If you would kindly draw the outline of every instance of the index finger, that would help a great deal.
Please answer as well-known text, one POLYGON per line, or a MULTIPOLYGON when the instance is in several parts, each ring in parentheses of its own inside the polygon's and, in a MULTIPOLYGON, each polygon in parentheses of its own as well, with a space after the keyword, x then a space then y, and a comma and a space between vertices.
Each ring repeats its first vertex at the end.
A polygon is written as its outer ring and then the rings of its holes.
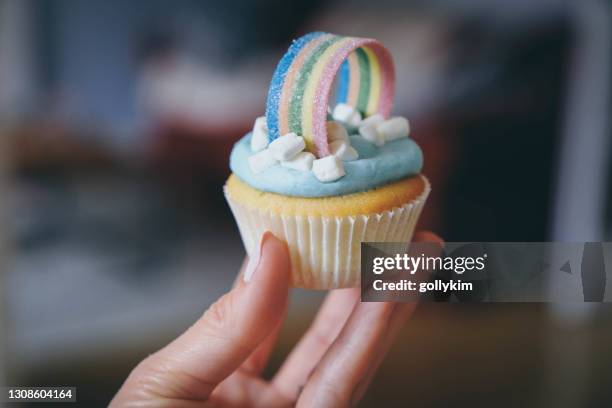
POLYGON ((290 261, 286 245, 270 234, 264 234, 260 248, 261 256, 249 283, 241 283, 211 306, 197 322, 183 334, 167 346, 142 362, 132 373, 113 401, 118 407, 130 402, 148 400, 206 400, 217 385, 239 367, 274 329, 280 321, 286 308, 289 286, 290 261))

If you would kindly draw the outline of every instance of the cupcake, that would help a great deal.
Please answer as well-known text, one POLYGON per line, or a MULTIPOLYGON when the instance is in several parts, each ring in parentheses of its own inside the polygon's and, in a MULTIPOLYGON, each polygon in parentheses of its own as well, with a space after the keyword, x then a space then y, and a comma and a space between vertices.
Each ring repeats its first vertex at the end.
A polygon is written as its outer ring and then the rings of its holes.
POLYGON ((314 32, 295 40, 281 59, 272 77, 267 100, 266 115, 256 119, 253 130, 235 144, 230 157, 231 174, 224 188, 226 198, 236 219, 247 254, 253 255, 264 232, 268 230, 287 242, 292 262, 292 285, 316 290, 358 286, 360 282, 360 242, 406 242, 411 239, 416 223, 430 190, 428 180, 420 174, 423 158, 419 146, 409 137, 410 127, 406 118, 391 115, 395 81, 393 61, 387 49, 376 40, 314 32), (331 110, 327 104, 332 94, 336 100, 331 110))

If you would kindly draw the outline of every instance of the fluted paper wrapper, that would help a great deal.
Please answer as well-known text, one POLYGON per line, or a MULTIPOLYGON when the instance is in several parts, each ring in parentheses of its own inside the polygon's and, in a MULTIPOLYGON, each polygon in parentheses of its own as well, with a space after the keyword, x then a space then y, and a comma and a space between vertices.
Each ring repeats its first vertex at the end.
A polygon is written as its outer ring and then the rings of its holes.
POLYGON ((251 257, 257 249, 261 237, 265 231, 270 231, 278 238, 286 241, 289 249, 292 266, 291 282, 293 286, 313 289, 331 289, 360 286, 360 262, 361 242, 407 242, 411 240, 415 227, 430 190, 430 186, 426 179, 426 186, 420 196, 402 206, 381 213, 351 216, 285 216, 247 207, 232 199, 226 191, 225 195, 234 215, 247 253, 251 257))

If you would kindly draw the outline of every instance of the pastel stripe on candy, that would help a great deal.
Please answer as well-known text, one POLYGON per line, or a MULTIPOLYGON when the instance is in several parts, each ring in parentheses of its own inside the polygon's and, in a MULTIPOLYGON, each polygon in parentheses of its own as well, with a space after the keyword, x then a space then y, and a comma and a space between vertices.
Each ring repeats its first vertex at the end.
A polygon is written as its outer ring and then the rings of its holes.
POLYGON ((349 63, 349 57, 342 64, 338 76, 338 88, 337 93, 336 100, 345 102, 348 99, 350 70, 349 63))
MULTIPOLYGON (((317 152, 317 157, 323 157, 330 154, 326 129, 324 133, 316 138, 313 123, 316 119, 313 113, 317 111, 317 106, 327 112, 327 101, 328 95, 322 95, 319 85, 328 80, 332 82, 340 66, 347 57, 340 57, 345 50, 352 46, 353 39, 349 37, 345 37, 328 47, 321 55, 314 65, 302 99, 301 109, 302 123, 302 134, 309 150, 317 152), (338 61, 336 66, 333 65, 334 59, 338 61)), ((322 120, 324 129, 327 120, 326 115, 322 120)))
POLYGON ((353 106, 357 106, 357 100, 359 95, 360 77, 359 62, 356 52, 351 52, 340 68, 338 83, 339 81, 336 103, 347 103, 353 106))
MULTIPOLYGON (((386 65, 390 66, 385 73, 390 75, 389 80, 384 82, 386 95, 391 100, 384 103, 378 102, 379 109, 377 109, 384 117, 388 117, 391 111, 394 80, 393 67, 390 55, 383 46, 374 40, 347 37, 347 42, 338 47, 326 63, 325 71, 316 84, 317 88, 313 101, 310 105, 305 98, 303 117, 312 119, 310 121, 306 120, 304 126, 304 134, 311 133, 316 148, 316 152, 319 157, 329 154, 329 147, 327 139, 326 124, 324 113, 327 108, 327 103, 335 75, 342 63, 353 50, 362 49, 367 46, 370 50, 380 49, 380 53, 376 53, 376 58, 381 58, 377 66, 386 65)), ((359 81, 368 86, 360 86, 360 92, 370 92, 370 81, 359 81)), ((360 74, 364 75, 365 70, 360 68, 360 74)), ((375 93, 382 94, 376 91, 375 93)))
POLYGON ((377 111, 380 96, 381 78, 380 65, 377 54, 366 46, 357 49, 349 55, 340 70, 339 87, 343 90, 337 94, 337 103, 347 103, 357 107, 357 109, 366 115, 371 115, 377 111))
POLYGON ((391 55, 387 49, 380 44, 368 48, 376 55, 380 74, 378 75, 379 81, 380 79, 379 90, 378 105, 374 113, 379 112, 386 118, 390 116, 392 110, 395 91, 395 71, 391 55))
POLYGON ((369 87, 368 91, 369 97, 363 111, 368 116, 376 112, 380 101, 380 89, 381 81, 380 68, 378 58, 374 52, 368 47, 361 47, 368 57, 370 74, 369 76, 370 80, 368 84, 364 83, 364 87, 367 86, 369 87))
POLYGON ((353 106, 357 106, 358 100, 361 81, 361 72, 359 63, 359 59, 356 53, 352 52, 348 58, 350 71, 349 75, 350 83, 348 98, 345 102, 353 106))
POLYGON ((293 68, 287 72, 281 89, 280 104, 278 108, 278 116, 279 120, 278 124, 280 136, 290 132, 289 123, 289 114, 288 114, 293 87, 294 87, 297 74, 298 74, 303 66, 306 59, 312 54, 313 50, 317 47, 324 41, 332 37, 330 34, 324 34, 313 39, 301 49, 294 59, 291 66, 293 68))
POLYGON ((319 158, 330 154, 326 127, 328 99, 334 79, 340 72, 337 101, 345 101, 368 115, 378 112, 388 118, 393 103, 395 77, 393 63, 389 52, 377 41, 370 39, 344 37, 321 33, 311 33, 295 41, 279 63, 273 77, 268 96, 268 103, 266 113, 271 140, 289 132, 294 132, 305 137, 308 150, 315 152, 319 158))
POLYGON ((342 37, 332 36, 320 43, 305 60, 303 66, 297 68, 298 76, 292 91, 288 114, 289 124, 290 131, 303 136, 307 144, 308 150, 311 150, 312 146, 308 144, 309 140, 309 135, 304 133, 308 131, 303 128, 303 109, 305 105, 312 102, 305 94, 308 84, 317 79, 313 72, 316 65, 322 60, 323 56, 329 48, 334 46, 337 42, 342 41, 342 37))
POLYGON ((325 34, 322 32, 312 32, 301 37, 294 41, 286 53, 279 62, 273 75, 270 85, 267 99, 266 114, 266 119, 269 131, 269 137, 271 141, 280 136, 278 124, 279 117, 280 93, 287 74, 294 60, 302 48, 306 46, 309 42, 325 34))
POLYGON ((361 79, 357 83, 357 98, 356 105, 357 109, 361 112, 365 112, 365 107, 367 103, 369 95, 369 61, 367 60, 367 56, 362 49, 357 49, 353 52, 357 56, 359 77, 361 79))

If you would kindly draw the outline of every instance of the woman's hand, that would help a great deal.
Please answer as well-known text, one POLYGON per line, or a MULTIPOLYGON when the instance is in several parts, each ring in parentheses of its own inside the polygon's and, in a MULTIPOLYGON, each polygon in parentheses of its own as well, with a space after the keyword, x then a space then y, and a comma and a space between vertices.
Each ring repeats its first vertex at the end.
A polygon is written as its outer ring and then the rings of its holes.
MULTIPOLYGON (((400 328, 415 309, 416 303, 360 303, 360 288, 336 290, 330 292, 311 326, 271 381, 265 381, 260 377, 277 338, 286 310, 289 290, 290 260, 286 245, 267 232, 261 239, 259 256, 250 261, 233 289, 214 303, 194 325, 167 346, 143 360, 131 373, 111 403, 113 407, 137 406, 144 407, 254 406, 269 407, 300 406, 333 407, 352 405, 361 398, 400 328)), ((441 241, 433 233, 417 233, 415 241, 441 241)))

